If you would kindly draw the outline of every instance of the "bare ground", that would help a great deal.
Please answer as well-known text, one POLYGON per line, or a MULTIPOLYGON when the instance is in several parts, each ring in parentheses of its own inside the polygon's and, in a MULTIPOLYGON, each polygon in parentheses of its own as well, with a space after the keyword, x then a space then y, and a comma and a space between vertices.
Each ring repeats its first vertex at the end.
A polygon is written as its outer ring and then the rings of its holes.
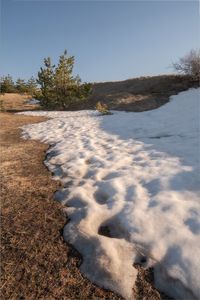
MULTIPOLYGON (((20 138, 21 132, 20 126, 31 123, 43 121, 45 118, 16 115, 9 113, 0 113, 1 123, 0 131, 1 151, 1 199, 2 207, 1 230, 1 299, 119 299, 123 299, 120 296, 97 287, 88 280, 80 273, 79 268, 81 261, 81 257, 79 253, 68 244, 64 242, 62 235, 62 230, 68 218, 63 213, 61 205, 53 200, 53 194, 60 186, 59 182, 53 181, 50 174, 43 163, 48 146, 38 142, 30 140, 24 140, 20 138)), ((134 292, 137 300, 152 300, 169 299, 154 289, 153 280, 153 270, 145 270, 137 266, 139 272, 134 292)), ((16 107, 13 105, 12 109, 23 109, 23 96, 20 101, 17 95, 16 107)), ((11 101, 14 103, 14 94, 11 101)), ((6 109, 8 102, 5 102, 6 109)), ((9 99, 8 95, 5 96, 9 99)))

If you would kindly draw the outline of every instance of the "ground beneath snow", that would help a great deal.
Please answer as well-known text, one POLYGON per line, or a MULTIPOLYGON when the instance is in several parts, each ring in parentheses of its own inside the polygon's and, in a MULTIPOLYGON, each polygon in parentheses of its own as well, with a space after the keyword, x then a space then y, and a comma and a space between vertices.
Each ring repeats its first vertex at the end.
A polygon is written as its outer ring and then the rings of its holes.
POLYGON ((23 128, 23 137, 40 140, 51 145, 45 163, 54 174, 54 178, 62 180, 64 188, 55 194, 55 198, 66 205, 66 210, 71 220, 64 229, 64 236, 67 241, 74 245, 83 256, 82 272, 91 280, 99 285, 117 292, 128 299, 133 297, 132 289, 137 276, 137 269, 133 267, 133 263, 140 263, 145 267, 154 266, 155 282, 157 287, 167 294, 176 298, 187 299, 200 299, 200 266, 198 262, 200 254, 200 205, 199 198, 200 194, 199 185, 199 89, 192 89, 171 97, 170 102, 156 110, 139 113, 128 113, 114 111, 112 116, 100 116, 93 111, 59 112, 27 112, 23 114, 51 117, 50 120, 37 124, 28 125, 23 128))

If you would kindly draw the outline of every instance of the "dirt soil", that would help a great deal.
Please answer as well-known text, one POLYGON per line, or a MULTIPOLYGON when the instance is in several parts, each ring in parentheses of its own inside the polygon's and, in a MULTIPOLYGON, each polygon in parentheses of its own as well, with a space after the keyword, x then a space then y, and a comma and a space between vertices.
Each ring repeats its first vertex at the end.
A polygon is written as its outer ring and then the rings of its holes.
MULTIPOLYGON (((63 228, 67 221, 67 216, 64 215, 61 205, 53 200, 53 195, 56 190, 60 188, 60 183, 52 180, 51 175, 46 168, 43 163, 48 145, 43 144, 32 140, 24 140, 20 138, 21 132, 20 126, 45 120, 44 118, 38 117, 23 116, 5 112, 0 114, 1 125, 0 130, 1 154, 1 167, 0 171, 1 181, 1 205, 2 209, 1 226, 1 299, 79 299, 122 299, 120 296, 95 286, 80 273, 79 268, 81 261, 81 255, 72 247, 63 241, 62 232, 63 228)), ((145 270, 138 266, 139 273, 134 291, 136 299, 145 300, 150 300, 169 299, 158 292, 153 285, 153 270, 145 270)), ((13 109, 22 110, 24 98, 21 98, 21 105, 17 95, 16 105, 13 109)), ((14 102, 14 94, 11 101, 14 102)), ((8 100, 9 95, 5 95, 8 100)))

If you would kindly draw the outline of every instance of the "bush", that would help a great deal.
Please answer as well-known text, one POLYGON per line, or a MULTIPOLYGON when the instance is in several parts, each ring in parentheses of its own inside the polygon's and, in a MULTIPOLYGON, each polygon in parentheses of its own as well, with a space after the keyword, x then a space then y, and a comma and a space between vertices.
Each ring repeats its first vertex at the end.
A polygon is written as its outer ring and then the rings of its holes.
POLYGON ((95 105, 96 110, 102 114, 103 115, 110 115, 111 113, 109 110, 107 105, 103 103, 102 104, 99 100, 99 102, 97 102, 96 107, 95 105))
POLYGON ((183 57, 179 59, 179 61, 175 63, 173 63, 173 68, 180 73, 191 76, 193 79, 198 80, 200 79, 200 50, 191 50, 190 52, 183 57))

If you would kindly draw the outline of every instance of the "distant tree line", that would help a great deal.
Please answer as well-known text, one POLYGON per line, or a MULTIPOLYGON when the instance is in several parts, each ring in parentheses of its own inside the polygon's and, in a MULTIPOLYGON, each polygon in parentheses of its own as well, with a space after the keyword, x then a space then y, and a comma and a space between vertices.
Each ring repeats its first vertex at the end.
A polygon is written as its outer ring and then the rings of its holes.
POLYGON ((64 109, 68 108, 72 104, 82 101, 86 100, 91 90, 91 85, 87 83, 82 83, 79 76, 73 76, 74 56, 68 56, 66 49, 63 54, 59 58, 58 64, 56 65, 52 64, 50 57, 44 59, 44 66, 40 68, 37 80, 32 77, 27 81, 20 78, 18 78, 15 83, 10 75, 4 76, 0 78, 0 93, 25 93, 29 94, 38 99, 43 107, 47 109, 64 109))
POLYGON ((33 96, 38 91, 38 87, 37 80, 32 77, 30 79, 26 81, 24 79, 18 78, 14 83, 14 81, 11 75, 6 75, 8 76, 4 76, 0 77, 0 93, 18 93, 22 94, 26 93, 33 96))

